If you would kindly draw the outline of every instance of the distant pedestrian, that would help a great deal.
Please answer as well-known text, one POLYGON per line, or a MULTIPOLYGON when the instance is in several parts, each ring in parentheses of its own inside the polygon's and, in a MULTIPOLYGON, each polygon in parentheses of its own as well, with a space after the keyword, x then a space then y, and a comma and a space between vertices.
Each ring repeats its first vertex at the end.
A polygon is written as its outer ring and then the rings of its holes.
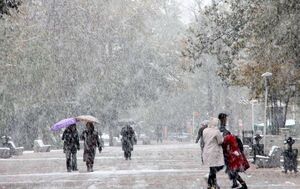
POLYGON ((203 134, 204 129, 208 127, 208 125, 209 121, 207 120, 203 121, 200 125, 200 127, 198 131, 197 137, 195 143, 198 143, 200 139, 201 158, 202 164, 203 162, 203 149, 204 147, 203 134))
POLYGON ((64 142, 63 150, 66 156, 66 163, 67 171, 69 172, 74 171, 78 171, 77 166, 77 150, 80 150, 79 137, 78 132, 76 128, 76 124, 74 124, 66 128, 63 134, 62 139, 64 142))
POLYGON ((13 148, 11 137, 6 135, 5 135, 1 137, 2 141, 3 148, 4 147, 11 149, 9 151, 9 156, 10 158, 13 154, 14 146, 13 148))
POLYGON ((156 129, 155 133, 156 131, 157 143, 160 143, 158 142, 162 143, 163 139, 162 126, 158 126, 157 125, 156 129))
POLYGON ((222 147, 223 147, 224 159, 226 167, 226 172, 229 176, 229 177, 232 181, 232 188, 238 188, 239 186, 238 182, 243 186, 238 189, 247 189, 247 186, 244 180, 240 177, 239 172, 243 172, 249 168, 249 164, 243 152, 243 146, 241 140, 236 136, 235 136, 229 132, 226 128, 227 118, 228 114, 220 113, 218 117, 220 121, 220 130, 223 134, 224 140, 222 147))
POLYGON ((208 179, 208 189, 216 189, 220 188, 217 183, 217 179, 216 176, 217 172, 221 170, 224 166, 224 159, 222 145, 223 141, 223 137, 221 133, 217 128, 218 120, 217 118, 211 118, 207 128, 203 130, 203 140, 204 144, 203 153, 203 160, 204 164, 209 166, 210 171, 208 179))
POLYGON ((89 122, 86 125, 86 130, 84 130, 80 137, 84 142, 84 146, 83 161, 86 162, 87 170, 89 172, 93 172, 93 168, 96 151, 96 148, 97 146, 100 154, 102 150, 103 145, 102 147, 99 137, 98 132, 94 130, 94 126, 93 123, 89 122))
POLYGON ((256 156, 259 155, 265 156, 264 155, 264 145, 259 143, 261 142, 259 141, 263 138, 258 134, 256 134, 254 138, 255 142, 255 145, 254 143, 252 147, 253 153, 253 163, 257 162, 256 161, 256 156))
POLYGON ((131 153, 133 150, 133 145, 137 143, 137 141, 135 133, 133 129, 130 125, 126 125, 126 126, 122 128, 121 133, 120 133, 122 137, 121 142, 122 140, 122 149, 124 152, 124 156, 126 160, 131 160, 131 153))

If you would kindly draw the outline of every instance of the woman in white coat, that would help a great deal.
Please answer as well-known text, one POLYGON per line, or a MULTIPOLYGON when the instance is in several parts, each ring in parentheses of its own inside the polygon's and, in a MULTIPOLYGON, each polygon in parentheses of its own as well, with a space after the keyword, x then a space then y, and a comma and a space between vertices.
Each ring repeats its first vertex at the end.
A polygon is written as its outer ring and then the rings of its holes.
POLYGON ((222 134, 217 127, 218 123, 218 119, 216 118, 211 118, 207 128, 203 130, 203 139, 204 143, 203 154, 203 158, 204 164, 210 167, 210 171, 208 179, 208 189, 216 189, 220 187, 217 184, 216 173, 221 170, 224 166, 224 159, 222 145, 223 141, 223 137, 222 134))

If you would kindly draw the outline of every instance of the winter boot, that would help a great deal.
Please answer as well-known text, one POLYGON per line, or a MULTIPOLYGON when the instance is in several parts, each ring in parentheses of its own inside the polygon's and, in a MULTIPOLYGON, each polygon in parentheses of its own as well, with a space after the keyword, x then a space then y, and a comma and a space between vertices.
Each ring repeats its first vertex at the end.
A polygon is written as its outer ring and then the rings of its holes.
POLYGON ((128 157, 130 161, 131 159, 131 152, 128 152, 128 157))
POLYGON ((124 151, 124 154, 125 160, 128 160, 128 155, 126 151, 124 151))
POLYGON ((87 164, 87 172, 91 172, 91 165, 89 164, 87 164))
POLYGON ((243 183, 240 185, 243 185, 239 188, 242 189, 248 189, 247 185, 245 184, 247 183, 243 183))
POLYGON ((214 179, 213 182, 213 187, 211 188, 216 189, 220 189, 220 187, 217 183, 217 179, 214 179))
POLYGON ((239 188, 239 185, 235 179, 233 180, 233 184, 231 188, 234 189, 239 188))
POLYGON ((78 171, 77 165, 76 164, 74 165, 73 163, 72 167, 72 171, 78 171))
POLYGON ((238 189, 239 187, 240 186, 236 183, 235 183, 230 187, 233 189, 238 189))
POLYGON ((77 164, 77 162, 76 161, 72 161, 72 171, 78 171, 77 164))
POLYGON ((71 172, 72 170, 71 166, 67 165, 67 172, 71 172))
POLYGON ((67 171, 70 172, 72 171, 71 162, 72 161, 68 158, 67 157, 66 162, 67 171))
POLYGON ((220 189, 216 187, 218 186, 208 186, 208 189, 220 189))

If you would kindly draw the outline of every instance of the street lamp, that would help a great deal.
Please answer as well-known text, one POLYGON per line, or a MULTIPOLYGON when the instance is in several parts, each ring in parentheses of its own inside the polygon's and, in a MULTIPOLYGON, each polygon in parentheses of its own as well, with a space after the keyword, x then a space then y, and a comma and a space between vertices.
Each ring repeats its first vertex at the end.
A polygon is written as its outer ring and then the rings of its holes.
POLYGON ((291 83, 290 85, 290 89, 292 93, 293 94, 289 97, 294 97, 294 99, 292 103, 292 117, 294 121, 296 119, 295 116, 296 118, 295 113, 295 100, 296 94, 295 96, 296 88, 296 84, 295 83, 291 83))
POLYGON ((262 74, 263 79, 264 77, 265 89, 265 107, 264 122, 265 122, 263 135, 264 135, 263 139, 264 149, 264 153, 266 153, 266 136, 267 120, 267 102, 268 92, 268 88, 267 79, 271 77, 272 75, 272 73, 268 72, 264 72, 266 73, 262 74))
POLYGON ((251 126, 253 133, 255 129, 254 126, 254 104, 259 102, 257 101, 259 100, 253 99, 250 101, 252 106, 251 107, 251 111, 252 115, 251 113, 252 123, 252 128, 251 126))

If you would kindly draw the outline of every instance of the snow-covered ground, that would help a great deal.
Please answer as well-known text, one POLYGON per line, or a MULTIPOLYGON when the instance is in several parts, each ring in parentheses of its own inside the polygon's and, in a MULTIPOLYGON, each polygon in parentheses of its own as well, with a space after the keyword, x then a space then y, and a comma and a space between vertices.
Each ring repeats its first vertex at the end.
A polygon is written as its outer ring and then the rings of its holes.
MULTIPOLYGON (((199 145, 195 144, 182 144, 155 145, 137 145, 133 154, 133 159, 130 161, 123 160, 121 147, 105 147, 102 153, 97 155, 93 173, 87 173, 85 165, 82 159, 82 149, 78 154, 78 164, 79 172, 74 172, 70 173, 66 172, 64 155, 61 150, 56 150, 49 153, 25 153, 21 156, 14 157, 10 159, 0 159, 0 188, 3 189, 9 188, 13 189, 20 188, 24 189, 49 188, 87 188, 89 189, 100 188, 182 188, 193 189, 206 188, 204 177, 208 172, 207 168, 201 165, 200 158, 199 145)), ((290 174, 286 175, 282 173, 280 169, 256 169, 253 165, 247 172, 247 174, 241 174, 243 178, 247 181, 249 188, 262 189, 268 188, 281 189, 296 189, 300 188, 300 182, 299 175, 290 174)), ((230 183, 227 176, 222 170, 218 175, 218 181, 222 189, 230 189, 230 183)))

